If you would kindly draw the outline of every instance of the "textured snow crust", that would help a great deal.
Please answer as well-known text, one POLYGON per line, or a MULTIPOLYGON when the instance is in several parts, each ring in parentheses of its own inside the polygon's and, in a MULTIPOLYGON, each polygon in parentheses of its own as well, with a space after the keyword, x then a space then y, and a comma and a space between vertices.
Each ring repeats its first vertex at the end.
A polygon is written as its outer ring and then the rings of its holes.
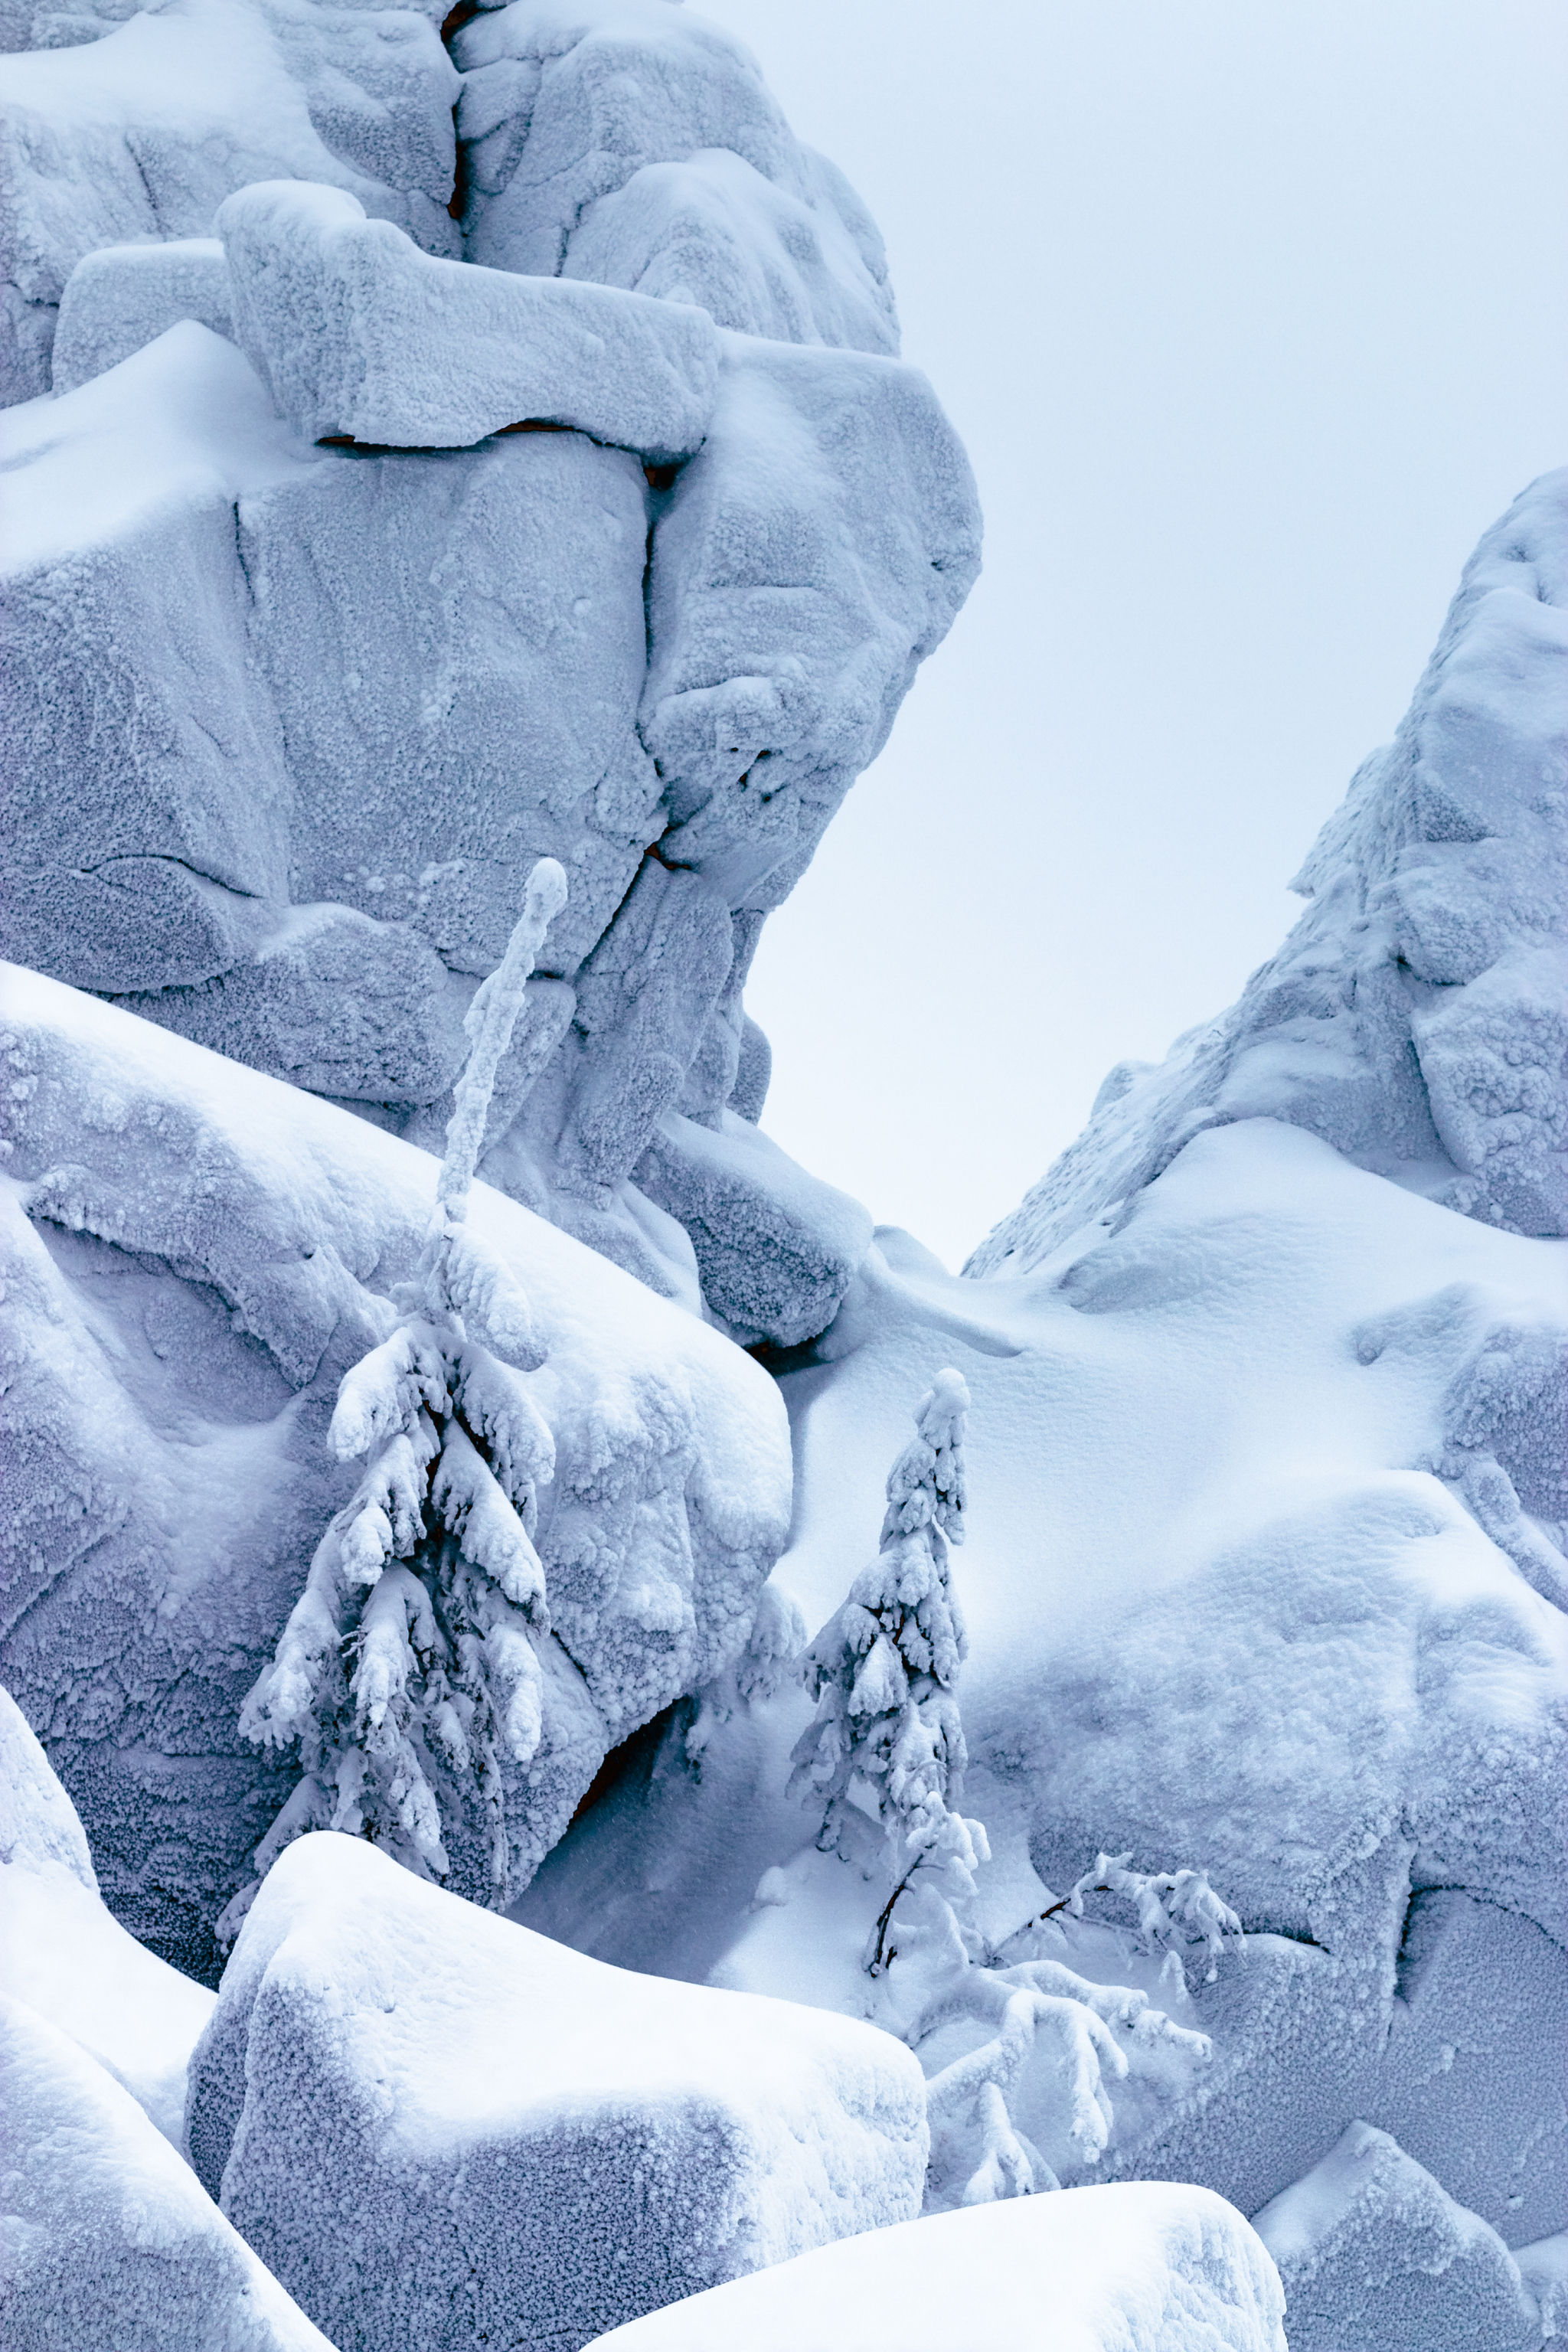
POLYGON ((57 394, 71 391, 128 359, 183 320, 193 320, 228 338, 233 335, 233 306, 228 267, 220 238, 191 236, 153 245, 132 244, 105 247, 85 256, 71 273, 61 299, 51 361, 51 389, 57 394))
POLYGON ((421 1883, 361 1841, 319 1832, 298 1841, 274 1866, 240 1932, 211 2024, 193 2061, 188 2125, 191 2160, 247 2240, 334 2336, 366 2347, 518 2341, 565 2348, 659 2304, 843 2236, 907 2220, 919 2211, 927 2150, 923 2087, 916 2060, 889 2035, 824 2012, 615 1971, 421 1883))
POLYGON ((1289 2303, 1291 2352, 1425 2352, 1436 2341, 1485 2346, 1488 2352, 1532 2352, 1544 2340, 1542 2312, 1501 2239, 1454 2200, 1385 2133, 1357 2122, 1310 2173, 1256 2215, 1257 2229, 1279 2267, 1289 2303))
POLYGON ((796 2258, 775 2272, 726 2285, 611 2332, 597 2343, 616 2352, 724 2352, 741 2344, 756 2352, 1284 2352, 1279 2284, 1257 2236, 1224 2200, 1200 2189, 1162 2186, 1086 2189, 930 2217, 796 2258))
POLYGON ((1284 1119, 1317 1133, 1350 1158, 1479 1218, 1531 1235, 1568 1233, 1568 471, 1541 477, 1485 536, 1467 569, 1427 670, 1393 743, 1365 761, 1294 884, 1310 903, 1279 953, 1254 975, 1236 1007, 1178 1042, 1157 1069, 1124 1064, 1110 1074, 1084 1133, 976 1252, 965 1271, 979 1276, 1028 1273, 1081 1226, 1140 1191, 1202 1126, 1258 1116, 1284 1119))
POLYGON ((0 1688, 0 1989, 71 2036, 132 2095, 173 2147, 181 2145, 187 2060, 213 2007, 213 1994, 170 1967, 128 1934, 102 1903, 78 1815, 9 1692, 0 1688))
MULTIPOLYGON (((40 976, 7 970, 5 991, 13 1150, 8 1168, 6 1672, 81 1811, 116 1916, 195 1973, 210 1972, 212 1921, 248 1874, 248 1852, 288 1793, 298 1766, 249 1748, 237 1734, 240 1703, 271 1651, 322 1528, 348 1489, 324 1440, 340 1376, 392 1323, 385 1290, 412 1271, 435 1197, 435 1161, 355 1118, 40 976)), ((790 1470, 784 1412, 772 1381, 728 1340, 510 1200, 478 1186, 469 1226, 529 1297, 546 1360, 525 1382, 555 1437, 556 1476, 542 1496, 538 1540, 551 1602, 544 1744, 508 1808, 521 1826, 513 1864, 523 1880, 570 1818, 609 1745, 727 1664, 745 1642, 760 1586, 788 1528, 790 1470)), ((486 1883, 477 1824, 458 1839, 458 1884, 486 1883)))
POLYGON ((186 2165, 124 2088, 71 2039, 23 2001, 0 1990, 0 2096, 5 2116, 5 2160, 0 2195, 0 2294, 7 2352, 331 2352, 323 2336, 216 2209, 186 2165))
POLYGON ((555 422, 668 464, 700 446, 711 415, 718 366, 717 337, 707 315, 689 306, 551 278, 525 278, 428 256, 389 222, 368 220, 359 201, 342 190, 279 180, 247 186, 220 206, 216 223, 232 279, 236 337, 267 383, 279 411, 310 441, 336 437, 408 448, 468 446, 522 419, 555 422))

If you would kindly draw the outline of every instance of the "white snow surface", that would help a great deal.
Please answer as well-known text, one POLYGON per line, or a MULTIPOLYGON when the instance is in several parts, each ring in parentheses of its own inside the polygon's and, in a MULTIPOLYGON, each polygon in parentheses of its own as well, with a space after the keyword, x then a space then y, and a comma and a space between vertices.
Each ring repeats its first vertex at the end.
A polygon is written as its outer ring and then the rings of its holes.
POLYGON ((171 1968, 125 1931, 100 1899, 79 1821, 35 1737, 8 1692, 0 1687, 0 1989, 69 2035, 128 2091, 174 2147, 181 2145, 188 2060, 215 2005, 213 1993, 171 1968))
POLYGON ((250 2243, 335 2335, 363 2347, 470 2345, 508 2336, 563 2347, 662 2302, 841 2237, 910 2219, 919 2209, 928 2147, 919 2064, 890 2035, 817 2011, 616 1971, 420 1882, 364 1843, 324 1832, 299 1840, 276 1864, 239 1934, 211 2024, 191 2066, 190 2157, 250 2243))
POLYGON ((1221 2199, 1202 2189, 1161 2184, 1082 2189, 933 2216, 797 2257, 773 2271, 710 2290, 595 2339, 605 2352, 1284 2352, 1283 2299, 1273 2266, 1247 2221, 1221 2199))
POLYGON ((1262 1116, 1287 1120, 1316 1132, 1356 1161, 1492 1223, 1539 1236, 1568 1233, 1568 470, 1540 477, 1484 537, 1468 565, 1430 662, 1393 743, 1365 761, 1293 885, 1310 903, 1280 950, 1252 977, 1236 1007, 1179 1040, 1158 1068, 1122 1064, 1108 1076, 1087 1129, 970 1259, 973 1276, 1029 1273, 1088 1222, 1135 1193, 1205 1125, 1262 1116))
POLYGON ((549 421, 670 464, 700 446, 712 413, 720 358, 711 320, 691 306, 596 286, 513 274, 428 256, 389 222, 367 220, 363 206, 345 190, 276 180, 245 187, 221 205, 216 224, 231 271, 236 336, 268 383, 279 410, 310 441, 342 436, 366 444, 412 447, 465 447, 522 420, 549 421))
POLYGON ((331 2347, 210 2200, 189 2168, 119 2083, 45 2016, 0 1989, 0 2102, 5 2116, 5 2161, 0 2179, 0 2294, 7 2352, 331 2352, 331 2347))
MULTIPOLYGON (((385 1287, 412 1272, 435 1201, 435 1160, 351 1115, 40 976, 7 967, 3 994, 12 1150, 5 1203, 11 1233, 7 1676, 81 1807, 115 1911, 190 1967, 210 1968, 210 1923, 248 1871, 247 1852, 289 1790, 294 1767, 250 1750, 236 1732, 240 1703, 271 1650, 348 1475, 328 1453, 325 1432, 342 1371, 391 1327, 385 1287)), ((538 1539, 550 1600, 548 1742, 516 1801, 531 1843, 517 1857, 523 1878, 563 1827, 610 1745, 731 1661, 745 1641, 761 1583, 786 1535, 791 1481, 784 1410, 770 1379, 726 1339, 482 1182, 471 1194, 468 1231, 523 1287, 545 1360, 524 1382, 556 1441, 555 1479, 542 1494, 538 1539)))

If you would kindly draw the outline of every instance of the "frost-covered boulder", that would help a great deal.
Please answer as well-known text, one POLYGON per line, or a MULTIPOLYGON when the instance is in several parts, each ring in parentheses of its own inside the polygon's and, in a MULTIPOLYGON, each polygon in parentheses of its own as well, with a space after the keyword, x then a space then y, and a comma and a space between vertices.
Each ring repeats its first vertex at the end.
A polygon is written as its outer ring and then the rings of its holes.
POLYGON ((79 1820, 10 1693, 0 1687, 0 1989, 71 2037, 129 2092, 172 2146, 181 2145, 188 2060, 213 2008, 213 1993, 174 1970, 127 1934, 102 1903, 79 1820))
POLYGON ((108 246, 84 256, 72 271, 61 297, 51 359, 51 388, 57 394, 70 391, 130 357, 182 320, 194 320, 226 336, 234 331, 229 273, 220 239, 194 237, 158 243, 108 246))
POLYGON ((725 1110, 713 1129, 675 1113, 666 1114, 636 1171, 639 1186, 679 1221, 692 1238, 706 1298, 743 1339, 788 1347, 820 1332, 866 1255, 874 1233, 869 1214, 855 1200, 801 1171, 751 1123, 725 1110))
POLYGON ((388 221, 366 219, 364 207, 347 191, 290 180, 251 184, 225 202, 216 220, 232 277, 236 336, 268 385, 279 411, 310 441, 336 437, 400 447, 464 447, 523 420, 555 423, 668 465, 700 446, 712 413, 718 371, 718 340, 709 318, 692 306, 546 278, 529 278, 430 257, 388 221))
POLYGON ((776 907, 800 875, 851 781, 879 751, 920 661, 944 637, 979 570, 980 514, 969 463, 924 375, 892 360, 725 335, 718 403, 705 447, 682 471, 654 530, 649 581, 650 652, 640 731, 661 768, 671 825, 662 853, 718 882, 734 906, 776 907))
MULTIPOLYGON (((238 1736, 239 1710, 303 1584, 308 1559, 353 1476, 328 1454, 325 1431, 342 1372, 391 1328, 386 1289, 412 1272, 434 1202, 435 1161, 348 1113, 44 978, 5 971, 5 1077, 13 1117, 7 1197, 5 1673, 85 1819, 108 1900, 124 1923, 197 1974, 212 1970, 212 1923, 250 1873, 249 1853, 298 1778, 299 1759, 254 1749, 238 1736)), ((555 1439, 555 1478, 542 1495, 538 1538, 550 1602, 544 1738, 527 1779, 508 1793, 520 1884, 564 1827, 609 1746, 724 1667, 745 1643, 758 1591, 787 1529, 792 1476, 783 1411, 769 1378, 718 1333, 506 1197, 478 1186, 468 1219, 480 1245, 516 1273, 533 1307, 544 1363, 525 1383, 555 1439)), ((458 1823, 459 1884, 466 1840, 483 1853, 481 1827, 458 1823)))
POLYGON ((465 76, 458 116, 466 252, 471 261, 527 273, 590 279, 702 305, 721 326, 771 338, 895 352, 898 329, 881 240, 865 208, 837 168, 795 140, 750 53, 729 34, 686 7, 675 13, 658 0, 516 0, 480 14, 454 36, 453 53, 465 76))
POLYGON ((1027 1273, 1076 1231, 1142 1188, 1202 1126, 1263 1116, 1312 1129, 1351 1159, 1486 1221, 1537 1236, 1568 1232, 1568 471, 1542 476, 1487 534, 1468 564, 1429 666, 1394 742, 1364 762, 1296 880, 1310 907, 1279 953, 1254 974, 1237 1006, 1179 1041, 1159 1068, 1113 1070, 1084 1133, 976 1252, 966 1271, 978 1276, 1027 1273))
POLYGON ((597 2341, 608 2352, 1285 2352, 1280 2285, 1263 2246, 1235 2209, 1204 2189, 1165 2186, 1079 2189, 939 2214, 801 2256, 763 2275, 735 2282, 613 2331, 597 2341))
POLYGON ((0 1990, 0 2104, 5 2118, 5 2166, 0 2179, 0 2300, 7 2352, 332 2352, 329 2344, 216 2208, 189 2169, 124 2088, 68 2037, 26 2004, 0 1990))
POLYGON ((927 2149, 923 2084, 911 2053, 874 2028, 798 2007, 611 1969, 419 1882, 363 1842, 319 1832, 290 1846, 263 1886, 237 1942, 212 2021, 193 2063, 187 2138, 193 2162, 246 2239, 337 2337, 367 2347, 475 2346, 509 2337, 565 2349, 658 2305, 844 2236, 909 2220, 919 2210, 927 2149))
POLYGON ((100 38, 91 38, 91 9, 78 19, 88 37, 58 47, 34 37, 29 53, 0 58, 0 243, 6 257, 0 289, 0 400, 19 401, 47 389, 54 320, 65 284, 84 254, 129 241, 208 236, 222 199, 249 182, 292 175, 343 187, 434 253, 459 252, 458 232, 447 209, 456 169, 452 113, 459 79, 438 37, 439 9, 367 10, 321 0, 173 0, 173 5, 126 12, 104 5, 100 38))
POLYGON ((1460 2205, 1386 2133, 1357 2121, 1312 2170, 1255 2216, 1255 2226, 1279 2269, 1287 2301, 1291 2352, 1533 2352, 1542 2340, 1541 2313, 1506 2245, 1491 2228, 1460 2205))

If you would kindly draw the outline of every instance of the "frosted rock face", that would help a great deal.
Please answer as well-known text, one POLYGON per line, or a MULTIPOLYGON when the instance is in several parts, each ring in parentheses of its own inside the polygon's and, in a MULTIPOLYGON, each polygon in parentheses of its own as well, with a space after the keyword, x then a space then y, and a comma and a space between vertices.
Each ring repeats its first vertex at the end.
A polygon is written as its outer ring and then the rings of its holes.
MULTIPOLYGON (((347 1489, 324 1438, 341 1373, 390 1327, 385 1289, 412 1270, 434 1200, 435 1162, 363 1120, 39 976, 6 970, 6 1077, 14 1109, 7 1256, 6 1675, 87 1822, 105 1893, 119 1918, 195 1974, 213 1969, 212 1922, 250 1873, 250 1851, 292 1788, 299 1764, 239 1739, 238 1711, 302 1585, 310 1551, 347 1489)), ((768 1377, 715 1332, 511 1201, 479 1186, 469 1223, 531 1297, 547 1359, 527 1383, 556 1441, 556 1478, 542 1495, 538 1538, 551 1607, 545 1738, 530 1782, 508 1790, 520 1883, 562 1832, 610 1744, 722 1668, 745 1642, 757 1593, 787 1529, 792 1476, 783 1409, 768 1377)), ((458 1811, 455 1883, 488 1885, 483 1829, 458 1811)))
POLYGON ((870 1217, 858 1202, 801 1171, 745 1120, 725 1111, 716 1131, 676 1114, 666 1115, 637 1171, 639 1186, 679 1221, 692 1237, 706 1298, 747 1344, 765 1336, 786 1348, 818 1332, 866 1255, 873 1233, 870 1217))
POLYGON ((187 238, 154 245, 111 246, 86 255, 72 271, 62 295, 52 352, 51 385, 57 394, 72 390, 132 355, 182 320, 194 319, 219 334, 232 334, 232 306, 229 276, 221 241, 215 238, 187 238))
POLYGON ((1279 2268, 1287 2300, 1291 2352, 1458 2352, 1481 2345, 1495 2352, 1532 2352, 1542 2340, 1541 2315, 1506 2247, 1491 2229, 1458 2204, 1387 2135, 1360 2122, 1352 2125, 1319 2166, 1256 2216, 1256 2228, 1279 2268))
POLYGON ((447 210, 456 168, 452 113, 459 79, 426 12, 326 5, 323 0, 180 0, 118 22, 106 7, 100 37, 64 47, 34 41, 33 53, 0 59, 0 243, 7 257, 0 297, 0 399, 20 401, 47 389, 56 310, 68 278, 85 254, 130 240, 206 237, 222 199, 249 182, 291 175, 343 187, 434 253, 458 252, 458 231, 447 210))
POLYGON ((762 2276, 731 2283, 597 2338, 607 2352, 1285 2352, 1280 2285, 1263 2246, 1236 2210, 1202 2189, 1161 2187, 1082 2189, 939 2214, 799 2257, 762 2276))
POLYGON ((838 2237, 908 2220, 919 2208, 927 2147, 923 2084, 913 2055, 875 2029, 821 2012, 607 1969, 418 1882, 364 1843, 320 1832, 297 1842, 275 1865, 240 1933, 211 2025, 193 2063, 188 2124, 190 2157, 245 2238, 339 2339, 367 2347, 478 2345, 521 2334, 531 2344, 566 2347, 655 2305, 838 2237))
POLYGON ((554 422, 667 465, 690 455, 702 442, 712 411, 718 368, 717 337, 708 318, 691 306, 432 258, 387 221, 369 221, 356 198, 337 189, 279 180, 250 186, 226 200, 216 219, 232 278, 237 337, 266 382, 279 412, 309 440, 342 436, 366 444, 412 447, 466 447, 521 419, 554 422))
POLYGON ((881 748, 919 663, 946 634, 979 570, 978 515, 968 463, 924 376, 894 362, 726 336, 717 409, 704 449, 680 473, 666 510, 656 519, 649 583, 650 660, 640 719, 643 738, 660 766, 671 824, 661 854, 717 881, 735 906, 776 907, 798 877, 848 785, 881 748))
MULTIPOLYGON (((795 882, 849 782, 879 749, 917 665, 944 635, 978 568, 979 515, 966 460, 923 377, 901 366, 879 239, 843 178, 796 142, 747 54, 721 32, 655 0, 567 10, 518 0, 460 28, 459 190, 452 193, 451 66, 425 17, 369 18, 312 0, 178 0, 67 51, 13 58, 22 205, 56 206, 55 257, 16 312, 41 348, 63 278, 77 265, 53 401, 10 424, 6 711, 20 790, 6 811, 9 952, 243 1061, 344 1101, 424 1141, 447 1097, 467 999, 500 956, 532 860, 557 856, 572 887, 547 972, 560 1020, 535 1034, 490 1137, 495 1180, 669 1296, 688 1295, 692 1249, 631 1176, 666 1115, 757 1117, 765 1086, 766 1042, 746 1025, 741 989, 762 920, 795 882), (153 141, 146 177, 155 218, 75 196, 153 141), (221 208, 226 291, 205 236, 221 208)), ((791 1345, 811 1286, 797 1282, 745 1327, 791 1345)), ((771 1260, 794 1213, 783 1196, 757 1197, 756 1251, 771 1260)), ((828 1319, 853 1267, 814 1294, 828 1319)))
POLYGON ((74 2352, 332 2352, 325 2338, 273 2279, 127 2092, 71 2040, 23 2002, 0 1991, 0 2098, 5 2103, 6 2161, 2 2190, 3 2296, 7 2352, 52 2352, 68 2343, 74 2352))
POLYGON ((470 260, 527 273, 589 278, 703 305, 719 325, 774 339, 895 352, 898 331, 881 240, 865 208, 835 166, 796 142, 748 51, 713 24, 647 0, 572 6, 519 0, 479 16, 455 37, 453 53, 465 76, 458 114, 466 253, 470 260))
POLYGON ((1431 662, 1394 743, 1363 764, 1295 884, 1311 902, 1289 940, 1226 1014, 1180 1041, 1159 1069, 1113 1073, 1087 1130, 969 1262, 973 1276, 1026 1273, 1080 1226, 1145 1185, 1202 1125, 1264 1116, 1310 1128, 1349 1157, 1487 1221, 1537 1236, 1568 1232, 1568 472, 1536 481, 1485 538, 1468 565, 1431 662))
POLYGON ((0 1990, 67 2033, 127 2090, 173 2147, 181 2145, 187 2063, 213 2008, 213 1994, 166 1965, 132 1937, 101 1903, 79 1820, 10 1694, 0 1689, 0 1990))

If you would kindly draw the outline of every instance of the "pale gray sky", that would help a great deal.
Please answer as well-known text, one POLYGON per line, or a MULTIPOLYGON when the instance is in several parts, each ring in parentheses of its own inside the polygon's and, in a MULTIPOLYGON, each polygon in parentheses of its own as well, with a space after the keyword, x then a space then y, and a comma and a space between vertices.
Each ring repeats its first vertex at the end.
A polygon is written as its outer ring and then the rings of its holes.
POLYGON ((928 370, 972 452, 987 518, 986 572, 762 948, 747 1002, 773 1041, 775 1078, 763 1124, 789 1151, 956 1264, 1079 1129, 1104 1070, 1129 1054, 1155 1059, 1176 1034, 1228 1003, 1293 918, 1283 887, 1362 756, 1394 727, 1473 542, 1530 477, 1567 459, 1568 14, 1558 0, 707 0, 702 10, 751 45, 798 131, 847 171, 885 232, 910 359, 928 370))

